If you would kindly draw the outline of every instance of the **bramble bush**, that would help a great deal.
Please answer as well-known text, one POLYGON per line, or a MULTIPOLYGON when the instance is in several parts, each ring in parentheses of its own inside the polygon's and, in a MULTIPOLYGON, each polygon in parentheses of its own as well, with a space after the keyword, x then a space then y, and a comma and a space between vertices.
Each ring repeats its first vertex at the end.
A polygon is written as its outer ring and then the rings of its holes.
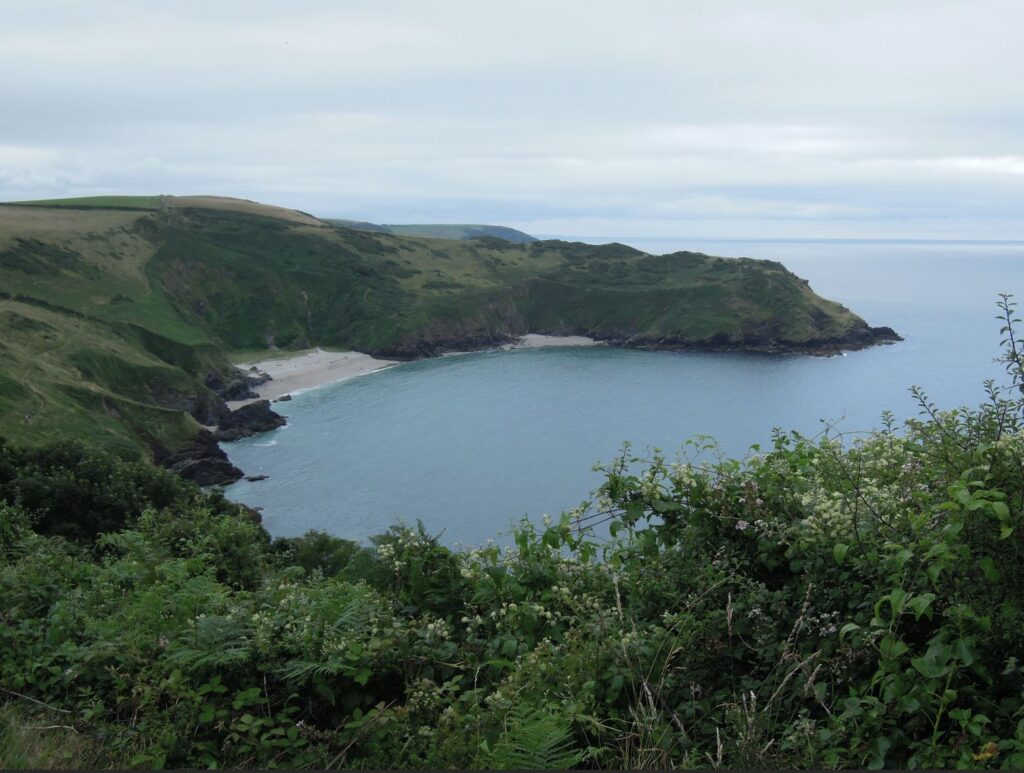
POLYGON ((628 449, 604 469, 605 481, 590 504, 541 525, 522 523, 511 546, 452 551, 419 527, 395 527, 364 546, 319 533, 276 542, 220 496, 79 447, 31 450, 0 448, 0 764, 66 765, 67 755, 96 766, 612 768, 671 767, 1024 767, 1024 592, 1024 360, 1011 298, 1000 302, 1007 385, 986 384, 987 401, 977 408, 940 411, 916 388, 921 418, 862 435, 776 433, 770 446, 741 461, 722 459, 705 437, 687 444, 703 463, 637 458, 628 449), (606 522, 610 539, 594 536, 606 522))

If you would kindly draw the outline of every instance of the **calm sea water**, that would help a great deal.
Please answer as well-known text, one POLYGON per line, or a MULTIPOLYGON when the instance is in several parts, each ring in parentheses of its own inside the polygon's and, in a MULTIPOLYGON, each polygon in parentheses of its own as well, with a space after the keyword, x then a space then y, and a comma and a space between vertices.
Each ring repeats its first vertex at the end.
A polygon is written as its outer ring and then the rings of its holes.
POLYGON ((998 352, 997 292, 1013 292, 1024 301, 1024 244, 841 242, 745 242, 635 239, 627 241, 652 254, 692 248, 712 254, 780 259, 821 294, 845 304, 873 324, 891 326, 907 339, 903 343, 830 357, 645 352, 599 347, 483 352, 415 362, 303 393, 275 407, 290 420, 283 429, 225 446, 231 459, 249 474, 268 474, 268 481, 236 483, 227 490, 230 497, 263 508, 264 525, 275 536, 299 535, 313 528, 361 541, 400 520, 422 523, 449 544, 479 544, 491 537, 502 542, 510 524, 527 515, 535 520, 577 505, 602 481, 592 466, 612 460, 626 440, 639 452, 658 447, 674 458, 686 439, 702 433, 714 436, 730 456, 743 456, 753 444, 768 444, 774 427, 816 435, 827 421, 848 432, 875 429, 885 408, 902 418, 917 415, 907 387, 920 384, 940 407, 979 403, 984 379, 1004 377, 994 358, 998 352))

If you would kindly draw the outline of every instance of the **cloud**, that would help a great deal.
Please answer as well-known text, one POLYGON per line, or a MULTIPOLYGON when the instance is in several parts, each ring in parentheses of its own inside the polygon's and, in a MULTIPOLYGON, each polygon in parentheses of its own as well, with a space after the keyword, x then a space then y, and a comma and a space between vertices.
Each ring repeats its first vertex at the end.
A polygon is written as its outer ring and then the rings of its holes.
POLYGON ((956 173, 964 172, 994 175, 1024 175, 1024 157, 1018 156, 990 156, 988 157, 963 157, 924 159, 919 162, 924 166, 956 173))
POLYGON ((686 226, 723 235, 758 235, 750 229, 868 236, 902 227, 910 237, 933 231, 1024 236, 1024 216, 1019 211, 1024 153, 1024 86, 1012 74, 1024 70, 1024 50, 1016 39, 1024 14, 1019 2, 992 0, 983 7, 961 0, 857 3, 641 0, 628 6, 602 0, 495 2, 393 0, 151 3, 14 0, 0 7, 0 149, 0 199, 115 192, 217 193, 266 200, 319 213, 395 222, 423 219, 545 224, 638 234, 686 226))

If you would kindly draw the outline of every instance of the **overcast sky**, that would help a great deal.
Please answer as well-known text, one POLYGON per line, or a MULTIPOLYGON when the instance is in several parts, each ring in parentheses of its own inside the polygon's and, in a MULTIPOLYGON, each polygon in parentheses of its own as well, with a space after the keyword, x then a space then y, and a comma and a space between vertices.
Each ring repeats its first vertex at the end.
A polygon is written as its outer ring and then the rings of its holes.
POLYGON ((220 194, 291 206, 317 214, 389 222, 494 222, 544 234, 636 236, 770 237, 866 237, 1024 239, 1024 3, 1018 0, 805 2, 653 0, 491 0, 155 2, 4 0, 0 4, 0 200, 117 193, 220 194))

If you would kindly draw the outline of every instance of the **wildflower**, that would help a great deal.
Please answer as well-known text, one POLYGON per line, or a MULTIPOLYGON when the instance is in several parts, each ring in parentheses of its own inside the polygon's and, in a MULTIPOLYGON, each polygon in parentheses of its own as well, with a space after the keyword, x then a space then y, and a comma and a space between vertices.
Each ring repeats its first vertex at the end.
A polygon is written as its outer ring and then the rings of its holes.
POLYGON ((998 745, 994 742, 988 742, 979 753, 971 755, 975 761, 986 761, 998 755, 999 751, 998 745))
POLYGON ((738 530, 743 531, 749 528, 750 524, 748 521, 740 519, 736 524, 735 527, 738 530))

